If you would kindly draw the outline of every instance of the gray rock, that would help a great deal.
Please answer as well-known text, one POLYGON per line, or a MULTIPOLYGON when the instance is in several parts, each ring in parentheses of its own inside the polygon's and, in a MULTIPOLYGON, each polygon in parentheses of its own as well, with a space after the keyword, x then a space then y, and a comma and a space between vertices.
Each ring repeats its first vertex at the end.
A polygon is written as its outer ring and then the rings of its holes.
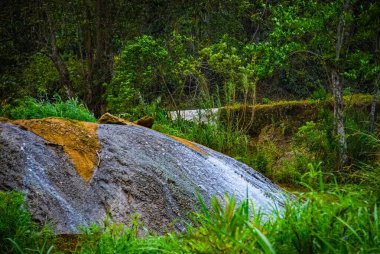
POLYGON ((98 164, 90 181, 86 182, 78 175, 72 163, 61 147, 53 145, 33 133, 11 124, 0 123, 0 190, 19 190, 26 194, 28 207, 35 219, 40 222, 52 222, 57 233, 76 233, 80 225, 101 224, 108 214, 116 222, 128 223, 131 215, 138 212, 141 220, 148 229, 158 232, 168 231, 167 225, 174 221, 174 228, 181 231, 184 227, 184 221, 189 213, 198 207, 196 193, 200 194, 208 205, 213 194, 222 199, 224 193, 234 194, 239 202, 247 197, 254 201, 255 207, 269 213, 273 208, 281 208, 287 196, 282 190, 260 174, 249 167, 229 157, 202 146, 196 145, 206 153, 201 153, 163 134, 139 126, 117 125, 99 125, 98 136, 102 147, 98 154, 98 164))

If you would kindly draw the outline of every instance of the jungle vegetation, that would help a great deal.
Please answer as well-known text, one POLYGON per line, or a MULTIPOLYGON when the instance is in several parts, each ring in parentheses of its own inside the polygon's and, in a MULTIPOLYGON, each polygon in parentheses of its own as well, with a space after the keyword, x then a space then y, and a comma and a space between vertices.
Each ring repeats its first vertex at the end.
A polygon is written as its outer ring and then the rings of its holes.
MULTIPOLYGON (((3 0, 0 5, 0 116, 15 119, 27 119, 55 116, 93 122, 106 111, 133 121, 147 114, 155 117, 154 129, 200 143, 241 160, 289 190, 296 190, 300 203, 287 206, 285 214, 264 222, 258 213, 250 218, 246 215, 251 203, 235 204, 233 197, 226 197, 227 208, 215 200, 211 208, 205 208, 194 215, 194 222, 186 233, 162 236, 146 235, 142 238, 137 235, 138 221, 128 227, 108 223, 104 226, 86 229, 75 250, 79 253, 106 253, 129 249, 134 253, 237 253, 285 253, 377 253, 380 239, 379 212, 379 131, 377 122, 380 70, 380 2, 363 0, 295 0, 291 1, 245 0, 163 0, 145 1, 95 0, 37 1, 3 0), (195 123, 180 119, 173 121, 167 116, 167 111, 224 107, 217 123, 195 123)), ((24 209, 22 194, 5 192, 0 194, 0 247, 9 252, 55 252, 57 244, 48 229, 35 226, 24 209)))

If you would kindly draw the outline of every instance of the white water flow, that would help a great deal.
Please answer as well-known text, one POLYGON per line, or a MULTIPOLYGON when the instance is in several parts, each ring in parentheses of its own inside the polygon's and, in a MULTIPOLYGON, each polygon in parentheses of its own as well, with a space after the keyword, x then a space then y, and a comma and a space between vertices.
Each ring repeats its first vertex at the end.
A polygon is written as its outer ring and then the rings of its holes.
POLYGON ((236 170, 237 169, 235 165, 231 165, 212 156, 209 156, 207 160, 214 165, 218 171, 217 174, 219 175, 218 179, 223 179, 224 183, 220 183, 226 186, 226 192, 230 195, 234 194, 239 200, 243 200, 247 198, 253 201, 255 207, 260 207, 261 211, 267 213, 272 212, 281 208, 275 206, 275 202, 262 191, 269 190, 264 184, 260 184, 260 188, 254 185, 242 177, 236 170), (244 194, 249 196, 243 196, 244 194), (227 188, 232 188, 228 190, 227 188))
POLYGON ((86 225, 86 221, 81 214, 76 211, 62 196, 60 192, 56 190, 56 189, 49 180, 45 172, 45 169, 40 167, 39 163, 37 163, 33 157, 34 156, 30 156, 31 152, 25 151, 27 146, 24 142, 20 149, 26 156, 26 160, 25 162, 26 166, 26 170, 24 178, 24 186, 30 185, 34 185, 36 189, 40 189, 42 193, 49 193, 57 202, 63 209, 66 217, 67 227, 74 231, 77 230, 78 222, 81 222, 82 225, 86 225))

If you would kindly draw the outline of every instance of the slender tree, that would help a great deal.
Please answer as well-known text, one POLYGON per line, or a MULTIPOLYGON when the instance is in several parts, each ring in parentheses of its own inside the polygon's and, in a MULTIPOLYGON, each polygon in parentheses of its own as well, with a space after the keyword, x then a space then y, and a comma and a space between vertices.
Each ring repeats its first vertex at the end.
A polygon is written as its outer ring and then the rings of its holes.
POLYGON ((339 168, 343 169, 346 165, 348 161, 346 135, 344 125, 344 103, 343 98, 344 78, 343 74, 347 69, 346 63, 351 53, 350 48, 353 42, 352 39, 356 32, 356 19, 364 9, 361 9, 354 12, 354 6, 358 5, 357 1, 347 0, 341 0, 337 1, 295 1, 290 4, 285 4, 272 8, 273 31, 270 36, 271 40, 278 46, 294 45, 295 50, 288 55, 294 57, 298 54, 307 55, 314 61, 315 60, 324 66, 326 79, 333 94, 334 105, 335 132, 337 137, 339 160, 339 168))

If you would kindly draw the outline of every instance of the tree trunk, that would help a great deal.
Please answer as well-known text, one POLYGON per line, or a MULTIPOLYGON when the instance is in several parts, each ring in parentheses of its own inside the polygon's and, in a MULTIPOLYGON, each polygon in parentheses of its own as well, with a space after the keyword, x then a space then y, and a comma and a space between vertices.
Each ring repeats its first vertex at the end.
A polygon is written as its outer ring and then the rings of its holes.
POLYGON ((373 96, 369 118, 369 131, 372 132, 373 132, 375 128, 376 114, 376 108, 378 101, 379 89, 378 84, 380 77, 380 75, 378 75, 375 80, 374 83, 374 89, 373 96))
MULTIPOLYGON (((378 73, 374 81, 374 86, 373 97, 371 105, 371 109, 369 117, 369 132, 373 132, 375 128, 376 116, 376 108, 378 101, 379 91, 379 87, 380 73, 378 73)), ((376 32, 376 38, 374 42, 374 46, 375 50, 374 55, 375 63, 378 67, 379 63, 380 49, 380 32, 376 32)))
POLYGON ((51 39, 51 49, 49 53, 48 54, 49 57, 53 62, 59 74, 59 81, 61 85, 64 89, 66 93, 67 98, 73 98, 74 96, 74 91, 70 77, 67 67, 65 63, 62 59, 58 51, 58 49, 56 45, 55 36, 56 35, 52 34, 51 39))
POLYGON ((350 0, 345 0, 343 7, 342 12, 337 25, 335 49, 335 60, 333 66, 331 70, 331 82, 334 99, 334 117, 336 130, 336 134, 338 137, 338 154, 339 158, 338 165, 339 170, 342 171, 346 165, 348 161, 347 150, 347 143, 345 135, 344 122, 344 112, 343 87, 343 83, 340 75, 340 71, 337 66, 341 66, 340 60, 340 56, 342 48, 344 45, 344 40, 346 31, 346 26, 345 22, 344 17, 348 10, 350 6, 350 0))
POLYGON ((113 22, 112 9, 113 7, 111 3, 103 0, 97 0, 91 11, 91 6, 89 6, 90 10, 88 12, 88 18, 96 28, 87 27, 88 33, 86 37, 86 51, 88 55, 88 72, 86 76, 86 83, 88 91, 86 98, 86 102, 95 115, 99 116, 105 112, 106 108, 106 102, 104 97, 105 91, 104 84, 110 84, 112 77, 113 56, 112 51, 113 22))
POLYGON ((341 78, 337 69, 333 69, 331 73, 332 83, 332 88, 334 99, 334 113, 336 132, 338 136, 338 145, 339 167, 340 171, 345 166, 348 160, 347 153, 347 144, 345 135, 344 122, 344 112, 343 114, 344 105, 342 87, 343 89, 341 78))

